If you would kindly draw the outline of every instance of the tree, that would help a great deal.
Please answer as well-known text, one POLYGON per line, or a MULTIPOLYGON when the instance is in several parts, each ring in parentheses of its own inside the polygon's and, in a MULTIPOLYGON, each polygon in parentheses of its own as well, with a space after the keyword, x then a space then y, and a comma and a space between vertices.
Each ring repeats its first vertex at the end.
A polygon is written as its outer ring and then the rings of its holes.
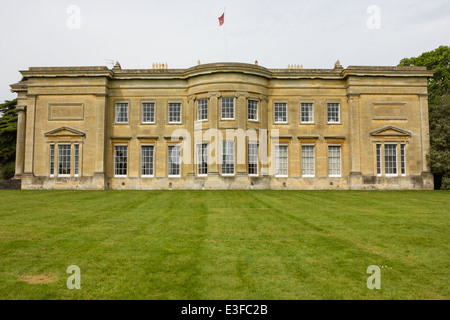
POLYGON ((441 46, 432 51, 424 53, 417 57, 405 58, 400 61, 399 66, 426 66, 428 70, 435 70, 433 77, 428 80, 429 105, 430 141, 430 152, 427 158, 431 170, 434 175, 435 184, 435 188, 440 189, 450 190, 450 46, 441 46))
POLYGON ((444 96, 450 89, 450 46, 441 46, 432 51, 423 53, 417 57, 405 58, 400 61, 399 66, 426 66, 428 70, 434 70, 435 72, 432 78, 430 78, 428 83, 429 103, 432 108, 437 98, 444 96))
POLYGON ((438 97, 429 112, 430 126, 430 152, 428 156, 428 160, 431 170, 435 175, 435 185, 441 189, 450 190, 450 94, 448 94, 443 97, 438 97))
POLYGON ((15 153, 16 147, 17 125, 17 118, 18 118, 16 110, 17 100, 7 101, 0 105, 0 171, 4 179, 9 179, 13 177, 15 172, 15 153))

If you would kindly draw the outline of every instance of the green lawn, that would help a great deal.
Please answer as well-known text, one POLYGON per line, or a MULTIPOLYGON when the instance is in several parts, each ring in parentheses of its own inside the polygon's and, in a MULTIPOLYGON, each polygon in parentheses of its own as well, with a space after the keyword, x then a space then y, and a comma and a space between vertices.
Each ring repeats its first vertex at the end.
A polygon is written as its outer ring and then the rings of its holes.
POLYGON ((0 299, 450 299, 450 294, 450 193, 445 191, 196 191, 16 191, 0 191, 0 299), (381 266, 381 290, 369 290, 366 285, 368 265, 381 266), (66 268, 77 264, 81 270, 81 290, 68 290, 66 268))

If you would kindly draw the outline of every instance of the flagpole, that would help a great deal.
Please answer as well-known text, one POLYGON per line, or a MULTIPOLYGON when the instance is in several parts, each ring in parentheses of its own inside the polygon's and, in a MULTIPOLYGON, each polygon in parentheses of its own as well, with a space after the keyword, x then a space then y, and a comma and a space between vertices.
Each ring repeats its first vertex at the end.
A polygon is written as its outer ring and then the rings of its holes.
MULTIPOLYGON (((225 62, 228 62, 228 51, 227 40, 226 23, 224 23, 224 32, 225 48, 225 62)), ((224 7, 224 19, 225 17, 225 13, 226 7, 224 7)))

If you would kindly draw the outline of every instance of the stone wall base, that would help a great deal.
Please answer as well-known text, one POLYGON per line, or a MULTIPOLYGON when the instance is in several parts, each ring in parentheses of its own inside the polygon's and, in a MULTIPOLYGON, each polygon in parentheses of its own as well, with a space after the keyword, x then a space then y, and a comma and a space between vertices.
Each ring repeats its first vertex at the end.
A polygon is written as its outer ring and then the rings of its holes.
POLYGON ((107 189, 116 190, 240 190, 357 190, 433 190, 433 176, 429 172, 418 175, 391 177, 364 176, 359 173, 353 173, 347 177, 319 177, 309 178, 295 177, 281 178, 265 176, 255 177, 242 176, 226 177, 219 176, 197 177, 192 176, 177 178, 158 177, 150 178, 131 177, 125 178, 105 178, 103 174, 96 174, 92 177, 62 178, 39 177, 30 175, 22 174, 22 189, 48 189, 101 190, 107 189))

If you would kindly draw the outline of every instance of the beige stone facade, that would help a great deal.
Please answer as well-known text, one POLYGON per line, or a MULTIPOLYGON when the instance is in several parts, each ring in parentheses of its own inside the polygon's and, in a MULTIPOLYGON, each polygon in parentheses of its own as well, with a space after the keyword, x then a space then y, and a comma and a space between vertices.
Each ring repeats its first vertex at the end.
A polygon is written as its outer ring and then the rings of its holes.
POLYGON ((268 69, 256 64, 230 63, 213 63, 182 69, 157 68, 146 70, 124 70, 118 64, 112 69, 101 67, 30 68, 22 72, 23 80, 11 86, 18 95, 18 120, 16 178, 22 179, 22 189, 433 189, 433 180, 426 162, 429 145, 427 79, 433 73, 421 67, 368 67, 350 66, 344 69, 337 63, 333 69, 268 69))

